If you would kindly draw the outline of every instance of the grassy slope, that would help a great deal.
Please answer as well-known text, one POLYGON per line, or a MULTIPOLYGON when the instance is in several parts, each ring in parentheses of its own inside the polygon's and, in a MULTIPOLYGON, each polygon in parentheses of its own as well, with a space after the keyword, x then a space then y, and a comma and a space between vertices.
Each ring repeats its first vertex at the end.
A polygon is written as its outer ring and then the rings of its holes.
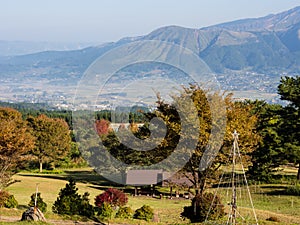
MULTIPOLYGON (((0 215, 5 216, 13 216, 21 218, 21 215, 30 199, 30 195, 35 192, 35 187, 38 182, 40 191, 44 200, 48 205, 48 212, 44 215, 49 219, 59 219, 61 218, 51 212, 51 206, 57 197, 59 190, 65 186, 67 178, 71 176, 78 180, 77 185, 81 194, 86 191, 90 193, 91 204, 92 202, 93 204, 95 196, 99 194, 108 187, 106 182, 99 176, 95 174, 91 174, 90 171, 72 171, 66 173, 54 175, 48 174, 40 175, 36 174, 22 173, 18 174, 14 178, 20 181, 15 183, 8 188, 9 193, 14 194, 20 205, 19 210, 0 209, 0 215)), ((300 224, 300 198, 295 196, 278 195, 277 192, 285 188, 283 185, 261 185, 256 187, 252 186, 252 195, 257 214, 261 224, 280 224, 278 223, 265 222, 265 220, 271 216, 275 216, 281 220, 282 224, 300 224), (269 194, 272 192, 276 194, 269 194)), ((187 223, 182 221, 179 216, 182 211, 183 206, 191 204, 189 200, 164 199, 160 200, 149 197, 131 197, 130 195, 128 205, 134 209, 138 208, 145 204, 149 205, 153 207, 160 220, 161 224, 182 223, 187 223)), ((135 224, 137 221, 126 221, 126 223, 135 224)))

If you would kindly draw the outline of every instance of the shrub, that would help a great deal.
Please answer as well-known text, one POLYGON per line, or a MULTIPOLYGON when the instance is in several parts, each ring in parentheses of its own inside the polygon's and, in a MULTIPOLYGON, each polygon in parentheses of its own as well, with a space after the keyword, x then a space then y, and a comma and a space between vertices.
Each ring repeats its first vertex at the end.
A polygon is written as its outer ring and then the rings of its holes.
POLYGON ((14 196, 15 195, 10 195, 6 201, 4 205, 5 208, 16 208, 18 205, 18 203, 14 196))
POLYGON ((109 203, 105 202, 98 208, 98 215, 101 219, 108 218, 112 218, 113 216, 114 211, 112 207, 109 203))
POLYGON ((289 195, 300 196, 300 186, 298 185, 293 185, 295 186, 290 186, 286 189, 286 193, 285 194, 289 195))
POLYGON ((134 211, 129 207, 123 207, 119 208, 119 209, 116 215, 116 218, 129 219, 133 217, 133 215, 134 211))
POLYGON ((68 184, 66 184, 65 188, 61 189, 59 193, 59 195, 52 208, 53 212, 58 214, 67 215, 78 215, 82 216, 91 217, 94 215, 94 209, 92 205, 90 205, 88 197, 89 197, 89 193, 85 192, 83 196, 82 196, 77 193, 78 189, 74 180, 71 179, 68 184))
POLYGON ((103 193, 95 197, 95 204, 97 207, 101 207, 103 203, 107 203, 111 205, 114 209, 115 208, 118 206, 124 206, 128 201, 128 199, 125 193, 120 190, 112 188, 109 188, 103 193))
POLYGON ((216 220, 224 216, 225 214, 224 210, 224 206, 222 205, 219 197, 215 196, 211 193, 205 193, 201 195, 200 194, 196 195, 192 200, 192 202, 191 206, 184 207, 184 210, 181 215, 191 220, 191 222, 201 222, 205 221, 206 217, 209 220, 216 220), (195 211, 195 205, 196 207, 196 214, 195 211))
POLYGON ((4 207, 7 208, 16 208, 18 205, 18 203, 14 196, 9 194, 7 191, 2 190, 1 192, 0 190, 0 208, 4 207))
MULTIPOLYGON (((41 196, 41 193, 37 193, 37 206, 43 213, 46 212, 47 208, 47 205, 43 200, 41 196)), ((35 198, 36 194, 34 192, 31 196, 31 199, 28 205, 28 206, 33 207, 34 207, 35 203, 35 198)))
POLYGON ((152 208, 151 207, 147 205, 143 205, 142 207, 136 210, 133 217, 136 219, 144 220, 148 221, 152 220, 154 216, 154 212, 152 208))
POLYGON ((94 207, 90 204, 89 197, 90 194, 87 192, 85 192, 82 197, 81 202, 80 200, 80 205, 78 214, 90 218, 94 216, 94 207))

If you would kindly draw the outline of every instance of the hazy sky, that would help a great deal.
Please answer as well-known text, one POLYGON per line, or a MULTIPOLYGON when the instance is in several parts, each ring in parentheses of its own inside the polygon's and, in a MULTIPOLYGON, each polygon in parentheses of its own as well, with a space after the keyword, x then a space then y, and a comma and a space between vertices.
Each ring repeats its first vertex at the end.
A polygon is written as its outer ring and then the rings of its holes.
POLYGON ((50 41, 69 42, 101 42, 115 41, 123 37, 144 35, 160 27, 170 25, 176 25, 194 28, 199 28, 223 22, 244 18, 258 17, 287 10, 296 6, 300 5, 300 0, 186 0, 0 0, 0 40, 50 41))

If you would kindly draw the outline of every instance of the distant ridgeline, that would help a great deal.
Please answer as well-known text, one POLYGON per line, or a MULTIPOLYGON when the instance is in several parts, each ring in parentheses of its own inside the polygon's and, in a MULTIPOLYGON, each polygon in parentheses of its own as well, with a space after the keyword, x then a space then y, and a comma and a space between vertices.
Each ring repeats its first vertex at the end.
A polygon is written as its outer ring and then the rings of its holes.
MULTIPOLYGON (((157 41, 170 44, 170 48, 164 48, 164 54, 167 60, 171 60, 178 46, 187 49, 204 61, 216 77, 221 89, 232 92, 240 99, 264 99, 274 103, 279 103, 277 92, 277 87, 282 76, 297 76, 300 72, 300 41, 299 37, 300 21, 300 6, 287 11, 258 18, 239 20, 196 29, 173 26, 162 27, 142 36, 122 39, 118 41, 71 51, 47 51, 31 54, 6 57, 0 57, 0 76, 2 81, 6 86, 6 91, 0 92, 0 98, 8 101, 12 99, 29 102, 33 101, 54 102, 63 104, 73 99, 74 91, 87 68, 98 58, 110 51, 126 44, 139 43, 147 43, 157 41), (29 88, 23 84, 32 84, 29 88)), ((143 76, 147 76, 150 68, 148 63, 137 63, 121 70, 114 82, 115 88, 123 89, 123 81, 130 75, 136 80, 143 76)), ((108 98, 129 99, 124 93, 117 92, 102 93, 105 102, 108 98)), ((143 54, 143 45, 138 45, 132 49, 132 54, 143 54)), ((173 80, 180 81, 180 73, 169 70, 173 80)), ((159 76, 161 71, 161 63, 157 68, 155 75, 159 76)))
MULTIPOLYGON (((15 109, 19 111, 23 115, 23 119, 33 115, 34 117, 39 115, 44 114, 51 118, 60 118, 65 120, 68 124, 71 129, 72 127, 72 110, 63 110, 49 105, 45 103, 27 103, 25 102, 17 103, 1 102, 0 100, 0 107, 7 107, 15 109)), ((126 123, 131 122, 140 123, 144 123, 146 120, 145 113, 149 113, 149 109, 145 107, 137 106, 131 107, 118 107, 115 111, 109 110, 103 110, 95 112, 95 120, 105 119, 111 122, 118 123, 126 123)))

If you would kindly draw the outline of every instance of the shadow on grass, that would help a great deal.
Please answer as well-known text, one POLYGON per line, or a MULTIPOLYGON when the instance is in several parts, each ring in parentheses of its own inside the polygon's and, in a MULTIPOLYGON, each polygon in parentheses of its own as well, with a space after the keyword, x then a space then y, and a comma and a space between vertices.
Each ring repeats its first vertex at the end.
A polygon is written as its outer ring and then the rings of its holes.
POLYGON ((18 204, 17 209, 22 210, 26 210, 30 207, 27 205, 19 205, 18 204))
POLYGON ((284 189, 279 190, 275 190, 265 193, 268 195, 279 195, 294 196, 300 196, 300 191, 296 189, 290 188, 286 188, 284 189))
MULTIPOLYGON (((101 191, 104 191, 111 187, 120 189, 124 192, 129 195, 135 195, 135 186, 127 186, 120 184, 115 183, 108 180, 104 177, 91 170, 81 170, 79 171, 63 171, 63 173, 55 174, 51 174, 47 172, 45 173, 20 173, 19 176, 30 177, 35 177, 49 179, 54 179, 58 180, 67 181, 71 179, 71 178, 77 182, 75 183, 81 183, 88 184, 88 187, 94 189, 101 191)), ((147 196, 152 196, 153 192, 152 188, 149 186, 138 186, 138 193, 144 196, 149 195, 147 196)), ((161 191, 155 188, 155 195, 157 196, 161 195, 166 196, 164 195, 169 195, 169 191, 161 191)))
POLYGON ((19 174, 19 176, 30 177, 36 177, 50 179, 54 179, 66 181, 70 180, 71 178, 77 182, 88 184, 103 186, 121 186, 108 180, 102 176, 92 171, 64 171, 64 173, 62 174, 51 174, 41 173, 19 174))
POLYGON ((271 185, 266 185, 258 187, 262 190, 264 190, 261 192, 256 194, 275 196, 285 195, 288 196, 300 196, 300 186, 298 185, 275 185, 269 184, 271 185))
POLYGON ((285 185, 274 185, 272 184, 270 185, 258 186, 262 189, 285 189, 288 187, 285 185))

